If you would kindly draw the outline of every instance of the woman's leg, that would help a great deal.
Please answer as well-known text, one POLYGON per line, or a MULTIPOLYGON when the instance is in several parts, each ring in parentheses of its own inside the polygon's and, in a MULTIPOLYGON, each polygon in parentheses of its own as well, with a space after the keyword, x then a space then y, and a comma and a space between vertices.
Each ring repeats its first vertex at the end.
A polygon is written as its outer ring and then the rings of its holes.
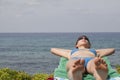
POLYGON ((96 80, 106 80, 107 78, 108 70, 106 62, 102 59, 98 57, 95 58, 89 61, 87 65, 87 69, 88 73, 94 74, 92 75, 94 76, 96 80))
POLYGON ((68 74, 68 76, 69 80, 82 80, 82 74, 83 74, 85 70, 84 65, 84 60, 78 59, 80 60, 69 60, 66 66, 68 74))

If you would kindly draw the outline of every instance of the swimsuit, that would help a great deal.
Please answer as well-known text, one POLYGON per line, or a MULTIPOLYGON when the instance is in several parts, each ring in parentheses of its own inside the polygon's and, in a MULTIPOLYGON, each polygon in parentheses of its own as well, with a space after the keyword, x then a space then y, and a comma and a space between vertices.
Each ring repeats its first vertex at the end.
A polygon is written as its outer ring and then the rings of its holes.
MULTIPOLYGON (((85 62, 84 66, 86 67, 88 63, 92 58, 93 60, 93 57, 86 57, 84 58, 85 62)), ((91 51, 96 57, 97 54, 95 49, 89 49, 90 53, 91 51)), ((75 53, 74 52, 78 51, 80 50, 76 48, 71 51, 71 55, 75 53)), ((72 57, 72 59, 81 59, 83 57, 72 57)))

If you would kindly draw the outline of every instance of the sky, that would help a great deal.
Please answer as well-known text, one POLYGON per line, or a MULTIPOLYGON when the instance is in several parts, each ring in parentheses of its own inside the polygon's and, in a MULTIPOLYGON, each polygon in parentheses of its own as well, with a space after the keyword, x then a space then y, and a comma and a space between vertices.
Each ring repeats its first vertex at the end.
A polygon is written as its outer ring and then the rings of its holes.
POLYGON ((120 0, 0 0, 0 33, 9 32, 120 32, 120 0))

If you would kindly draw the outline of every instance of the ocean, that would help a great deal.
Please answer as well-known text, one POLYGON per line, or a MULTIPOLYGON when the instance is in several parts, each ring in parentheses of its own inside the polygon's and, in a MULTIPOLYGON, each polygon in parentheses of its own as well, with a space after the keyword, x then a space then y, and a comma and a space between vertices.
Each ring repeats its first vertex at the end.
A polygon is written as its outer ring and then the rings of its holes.
POLYGON ((52 47, 68 49, 73 49, 77 38, 80 36, 78 35, 83 35, 83 34, 88 36, 91 42, 92 46, 92 48, 98 49, 107 48, 114 48, 116 49, 115 54, 108 56, 109 60, 110 59, 112 67, 113 67, 114 69, 115 65, 120 64, 120 43, 120 32, 90 32, 86 33, 85 32, 81 33, 0 33, 0 68, 8 68, 20 71, 24 71, 30 74, 41 73, 53 73, 54 69, 58 66, 60 58, 61 57, 51 54, 50 50, 52 47))

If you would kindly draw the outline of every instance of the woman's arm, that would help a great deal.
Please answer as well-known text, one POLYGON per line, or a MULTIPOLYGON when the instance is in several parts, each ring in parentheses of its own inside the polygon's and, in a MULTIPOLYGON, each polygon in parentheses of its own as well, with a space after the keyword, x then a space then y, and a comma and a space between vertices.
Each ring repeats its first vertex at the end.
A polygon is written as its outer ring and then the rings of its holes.
POLYGON ((51 53, 52 53, 58 56, 64 57, 69 59, 70 58, 70 54, 71 50, 67 49, 54 48, 51 48, 51 53))
POLYGON ((96 50, 98 56, 99 55, 100 57, 107 56, 108 56, 114 53, 115 51, 115 49, 113 48, 109 48, 105 49, 100 49, 96 50))

